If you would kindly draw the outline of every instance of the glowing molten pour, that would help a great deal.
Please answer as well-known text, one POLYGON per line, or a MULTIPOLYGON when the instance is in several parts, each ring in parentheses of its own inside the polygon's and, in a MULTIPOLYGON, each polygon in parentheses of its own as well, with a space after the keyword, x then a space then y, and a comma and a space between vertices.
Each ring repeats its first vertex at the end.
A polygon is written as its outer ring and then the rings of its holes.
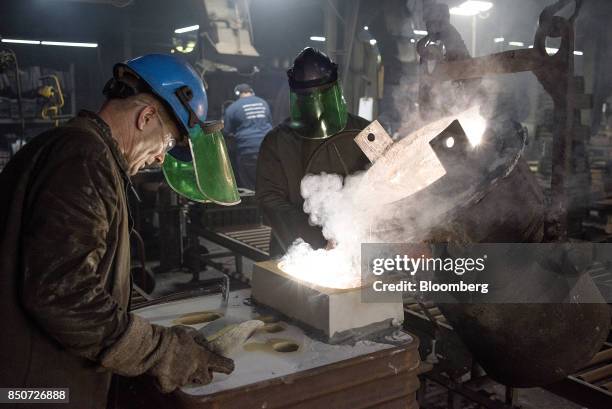
POLYGON ((479 113, 479 107, 475 107, 459 115, 459 121, 465 132, 472 146, 477 146, 482 142, 482 138, 487 126, 487 122, 479 113))
POLYGON ((296 241, 289 252, 282 258, 278 265, 279 269, 297 280, 323 287, 338 289, 347 289, 356 288, 361 286, 361 280, 358 267, 354 259, 345 251, 340 247, 329 250, 320 249, 314 251, 309 244, 302 241, 296 241))

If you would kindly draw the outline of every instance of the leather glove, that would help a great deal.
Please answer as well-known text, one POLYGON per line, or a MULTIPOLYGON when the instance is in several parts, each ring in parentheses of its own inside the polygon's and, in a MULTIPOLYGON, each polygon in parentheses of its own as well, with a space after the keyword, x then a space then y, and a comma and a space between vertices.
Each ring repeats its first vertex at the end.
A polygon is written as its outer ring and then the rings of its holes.
POLYGON ((147 372, 156 378, 160 390, 165 393, 171 392, 179 387, 189 383, 204 385, 212 382, 213 372, 229 374, 234 370, 234 361, 217 354, 208 349, 206 339, 197 331, 189 327, 181 326, 166 328, 171 339, 166 351, 156 365, 147 372))
POLYGON ((144 373, 148 373, 156 378, 159 388, 164 392, 170 392, 188 383, 208 384, 212 379, 213 372, 230 374, 235 367, 232 360, 212 352, 204 337, 199 332, 192 328, 183 326, 167 327, 151 324, 144 319, 130 313, 130 322, 127 329, 119 340, 104 352, 100 358, 101 366, 123 376, 137 376, 144 373))

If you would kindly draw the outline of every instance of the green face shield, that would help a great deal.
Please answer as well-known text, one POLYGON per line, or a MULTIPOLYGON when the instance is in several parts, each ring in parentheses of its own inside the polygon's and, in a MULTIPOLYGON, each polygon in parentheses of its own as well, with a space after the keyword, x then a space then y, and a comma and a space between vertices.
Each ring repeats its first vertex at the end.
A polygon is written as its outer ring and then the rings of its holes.
POLYGON ((204 127, 197 123, 189 132, 189 145, 193 160, 189 162, 184 162, 170 155, 166 155, 163 165, 163 173, 170 187, 179 194, 191 200, 199 202, 212 202, 222 205, 233 205, 239 203, 240 199, 224 139, 221 130, 223 126, 221 121, 204 123, 204 127))
POLYGON ((336 82, 328 88, 322 89, 316 89, 306 93, 299 93, 292 90, 290 93, 290 100, 291 118, 290 127, 303 137, 310 139, 325 139, 341 131, 345 128, 348 117, 346 103, 344 99, 340 85, 336 82))

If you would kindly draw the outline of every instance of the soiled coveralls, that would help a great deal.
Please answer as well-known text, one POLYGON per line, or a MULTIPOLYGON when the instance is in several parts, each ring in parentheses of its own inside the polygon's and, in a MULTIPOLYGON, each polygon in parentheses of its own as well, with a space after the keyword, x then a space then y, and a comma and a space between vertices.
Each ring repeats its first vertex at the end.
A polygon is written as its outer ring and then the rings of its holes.
MULTIPOLYGON (((65 125, 48 131, 35 138, 16 154, 0 175, 0 308, 3 320, 0 338, 0 387, 55 387, 70 388, 70 404, 42 404, 46 408, 105 408, 112 372, 135 377, 155 366, 177 340, 177 335, 128 313, 130 291, 129 216, 126 200, 128 185, 127 164, 110 132, 110 128, 96 114, 83 112, 65 125)), ((31 405, 19 404, 14 407, 22 409, 31 405)))
MULTIPOLYGON (((302 238, 316 249, 326 247, 326 241, 319 226, 310 226, 308 216, 303 210, 304 201, 300 192, 300 185, 312 153, 322 144, 330 140, 309 140, 301 137, 288 126, 288 119, 268 133, 261 146, 257 167, 257 179, 256 196, 273 230, 270 246, 271 256, 275 257, 283 254, 297 238, 302 238)), ((350 173, 364 169, 369 162, 356 143, 339 153, 349 162, 358 164, 355 168, 349 169, 350 173)), ((361 131, 370 123, 364 119, 350 114, 345 130, 361 131)), ((326 155, 330 172, 338 167, 336 153, 330 150, 326 155)), ((316 171, 327 170, 325 164, 316 171)))

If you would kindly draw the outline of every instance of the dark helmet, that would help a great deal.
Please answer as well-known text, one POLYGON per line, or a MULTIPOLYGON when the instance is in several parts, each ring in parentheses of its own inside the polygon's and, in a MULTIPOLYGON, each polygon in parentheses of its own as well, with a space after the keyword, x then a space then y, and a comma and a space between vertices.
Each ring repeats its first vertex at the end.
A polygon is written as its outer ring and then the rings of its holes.
POLYGON ((287 71, 290 88, 294 90, 300 90, 323 86, 337 81, 338 77, 338 67, 327 55, 320 51, 310 47, 306 48, 295 58, 293 66, 287 71))
POLYGON ((303 50, 295 59, 293 65, 287 72, 291 92, 290 96, 291 114, 290 127, 296 131, 302 137, 310 139, 325 139, 345 129, 348 117, 346 105, 338 79, 338 67, 325 53, 309 47, 303 50))

